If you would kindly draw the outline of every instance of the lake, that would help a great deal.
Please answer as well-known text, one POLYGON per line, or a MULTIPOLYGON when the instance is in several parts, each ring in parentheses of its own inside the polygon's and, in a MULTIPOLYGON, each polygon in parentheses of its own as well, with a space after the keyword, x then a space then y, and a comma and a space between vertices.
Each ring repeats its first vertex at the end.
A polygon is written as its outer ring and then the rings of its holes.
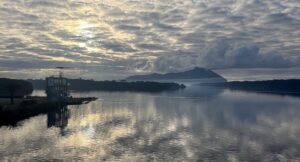
MULTIPOLYGON (((183 90, 171 92, 155 93, 107 92, 74 93, 73 96, 94 96, 100 99, 85 105, 66 107, 57 112, 36 116, 20 122, 16 127, 1 126, 0 131, 0 161, 58 161, 62 160, 69 161, 234 161, 300 161, 300 98, 294 97, 226 90, 202 86, 190 86, 183 90)), ((35 94, 44 94, 36 90, 35 94)))

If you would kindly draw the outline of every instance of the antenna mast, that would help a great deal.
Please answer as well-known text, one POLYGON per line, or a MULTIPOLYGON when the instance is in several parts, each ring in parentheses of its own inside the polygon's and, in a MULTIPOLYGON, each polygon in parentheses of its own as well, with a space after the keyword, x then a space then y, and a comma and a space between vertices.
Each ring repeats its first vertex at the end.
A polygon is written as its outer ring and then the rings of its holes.
POLYGON ((56 69, 60 69, 59 70, 58 74, 61 79, 64 75, 63 72, 63 70, 69 67, 56 67, 56 69))

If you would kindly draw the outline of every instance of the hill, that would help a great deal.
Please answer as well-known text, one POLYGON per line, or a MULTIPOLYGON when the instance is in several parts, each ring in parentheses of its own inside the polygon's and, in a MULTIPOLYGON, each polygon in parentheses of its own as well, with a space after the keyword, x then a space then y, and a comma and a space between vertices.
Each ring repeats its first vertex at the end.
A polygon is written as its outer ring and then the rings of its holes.
POLYGON ((197 79, 218 79, 221 81, 227 81, 223 77, 216 73, 211 70, 203 68, 196 67, 196 68, 187 71, 175 73, 171 73, 161 74, 155 73, 147 75, 136 75, 126 78, 126 80, 178 80, 197 79))
POLYGON ((275 80, 255 81, 235 81, 223 83, 208 84, 210 85, 227 88, 237 90, 251 91, 269 93, 284 94, 295 95, 299 96, 300 94, 300 79, 291 79, 287 80, 275 80))

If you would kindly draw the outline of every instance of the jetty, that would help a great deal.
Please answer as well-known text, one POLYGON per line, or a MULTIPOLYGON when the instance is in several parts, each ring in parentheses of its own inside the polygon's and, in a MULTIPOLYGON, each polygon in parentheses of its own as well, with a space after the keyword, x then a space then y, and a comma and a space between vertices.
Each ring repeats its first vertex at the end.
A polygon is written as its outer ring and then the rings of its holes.
POLYGON ((10 104, 10 99, 1 99, 0 102, 0 126, 5 125, 10 125, 14 126, 20 121, 37 115, 44 114, 61 109, 69 105, 77 105, 86 104, 97 99, 97 98, 93 97, 73 98, 69 98, 63 101, 55 102, 48 101, 47 97, 27 97, 23 99, 15 99, 15 103, 14 104, 10 104))
POLYGON ((0 125, 16 125, 19 121, 41 114, 46 114, 52 111, 58 110, 65 107, 69 105, 78 105, 85 104, 98 99, 95 97, 77 97, 75 98, 71 96, 69 88, 70 84, 68 79, 63 77, 61 73, 58 77, 53 76, 46 78, 46 88, 45 93, 46 91, 47 96, 26 96, 22 98, 15 98, 13 104, 10 98, 0 98, 0 125))

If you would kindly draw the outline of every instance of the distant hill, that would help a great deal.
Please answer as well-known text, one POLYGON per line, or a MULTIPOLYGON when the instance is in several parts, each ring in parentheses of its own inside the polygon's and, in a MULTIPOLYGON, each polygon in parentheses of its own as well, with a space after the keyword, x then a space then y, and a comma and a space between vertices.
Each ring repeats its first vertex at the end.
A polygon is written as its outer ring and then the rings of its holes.
POLYGON ((218 79, 221 81, 227 81, 223 77, 216 73, 211 70, 197 67, 193 69, 188 71, 187 71, 175 73, 171 73, 161 74, 155 73, 147 75, 136 75, 126 78, 126 80, 178 80, 197 79, 218 79))
POLYGON ((290 79, 288 80, 275 80, 255 81, 235 81, 223 83, 206 84, 206 85, 210 85, 237 90, 251 91, 269 93, 283 94, 294 95, 300 96, 300 79, 290 79))
POLYGON ((23 96, 31 94, 33 92, 33 88, 32 84, 26 81, 22 80, 10 79, 4 78, 0 78, 0 97, 11 97, 12 95, 15 97, 23 97, 23 96))
MULTIPOLYGON (((133 82, 117 81, 96 81, 92 80, 76 79, 69 79, 70 85, 70 90, 77 91, 127 91, 148 92, 157 92, 171 90, 175 90, 185 88, 185 87, 186 86, 175 83, 165 83, 149 82, 137 81, 133 82)), ((46 87, 46 83, 45 80, 27 80, 32 83, 34 87, 34 89, 43 89, 43 91, 46 87)))

